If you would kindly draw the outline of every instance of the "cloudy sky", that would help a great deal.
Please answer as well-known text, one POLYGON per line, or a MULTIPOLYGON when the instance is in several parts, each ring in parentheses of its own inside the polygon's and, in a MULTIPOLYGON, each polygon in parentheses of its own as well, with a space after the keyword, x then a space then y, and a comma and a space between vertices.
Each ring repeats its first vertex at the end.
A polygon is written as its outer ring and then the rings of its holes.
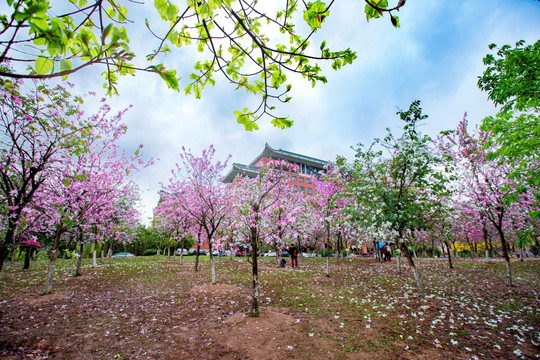
MULTIPOLYGON (((529 45, 540 38, 540 2, 531 0, 432 1, 426 0, 409 0, 399 13, 401 29, 393 29, 388 18, 366 22, 362 2, 340 0, 335 3, 325 25, 314 41, 318 45, 324 38, 332 49, 350 48, 357 52, 358 60, 336 72, 326 65, 325 73, 329 81, 326 85, 319 84, 314 88, 300 80, 293 82, 292 103, 278 107, 275 113, 294 119, 294 126, 286 131, 274 128, 268 119, 259 120, 259 131, 247 132, 236 121, 233 111, 253 104, 257 101, 223 81, 204 91, 202 101, 170 90, 156 77, 144 74, 121 79, 120 96, 111 98, 109 102, 117 110, 134 105, 125 118, 130 130, 121 143, 129 150, 143 142, 145 155, 158 159, 154 166, 136 175, 142 194, 143 221, 147 223, 157 202, 161 182, 167 182, 183 145, 197 153, 213 144, 217 151, 217 159, 224 159, 230 153, 234 162, 247 164, 262 151, 266 142, 271 146, 326 160, 334 160, 338 154, 352 159, 354 152, 351 147, 359 143, 369 143, 376 137, 384 137, 387 127, 397 134, 400 124, 395 111, 407 108, 414 99, 421 100, 424 113, 430 116, 422 130, 432 136, 443 130, 455 128, 466 112, 471 123, 476 124, 482 118, 495 112, 485 93, 479 92, 476 83, 484 68, 482 61, 490 43, 513 44, 523 38, 529 45)), ((82 91, 86 88, 100 91, 102 80, 98 77, 102 69, 88 69, 69 79, 82 91)), ((187 80, 196 55, 194 48, 183 48, 173 54, 181 76, 187 80)), ((132 48, 147 41, 147 33, 131 34, 132 48)))

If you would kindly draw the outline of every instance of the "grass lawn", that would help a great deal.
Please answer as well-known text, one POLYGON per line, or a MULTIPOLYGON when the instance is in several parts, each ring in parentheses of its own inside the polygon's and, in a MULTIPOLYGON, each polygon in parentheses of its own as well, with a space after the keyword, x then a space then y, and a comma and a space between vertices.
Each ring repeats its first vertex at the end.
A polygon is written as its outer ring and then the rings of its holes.
POLYGON ((449 269, 447 259, 416 259, 426 295, 418 297, 410 269, 404 264, 399 274, 395 261, 380 264, 373 258, 331 259, 330 278, 324 275, 325 258, 299 258, 300 269, 278 268, 277 258, 260 258, 261 314, 258 318, 249 317, 251 292, 251 266, 245 258, 216 258, 217 285, 210 285, 209 257, 202 257, 199 272, 194 271, 194 257, 184 257, 184 264, 176 257, 154 256, 106 260, 93 269, 90 260, 84 259, 83 276, 73 277, 76 260, 58 260, 52 294, 42 297, 48 262, 31 263, 31 270, 21 271, 22 263, 6 264, 0 276, 0 359, 330 359, 540 359, 540 261, 511 262, 516 286, 510 288, 505 283, 505 265, 501 261, 455 259, 455 269, 449 269))

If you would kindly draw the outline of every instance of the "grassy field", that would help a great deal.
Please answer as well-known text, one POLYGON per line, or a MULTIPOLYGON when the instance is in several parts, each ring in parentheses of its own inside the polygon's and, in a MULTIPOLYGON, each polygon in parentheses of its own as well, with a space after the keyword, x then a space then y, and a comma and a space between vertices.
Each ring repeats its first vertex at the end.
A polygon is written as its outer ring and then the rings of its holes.
POLYGON ((59 260, 52 295, 42 296, 47 262, 32 263, 30 271, 21 271, 22 263, 6 264, 0 276, 0 358, 15 359, 379 359, 540 359, 540 261, 512 262, 512 269, 517 286, 508 287, 505 282, 505 267, 502 261, 456 259, 454 269, 449 269, 446 259, 417 259, 418 267, 425 290, 425 296, 418 296, 409 267, 403 266, 400 274, 395 262, 380 263, 373 259, 331 259, 330 278, 324 275, 325 258, 301 258, 299 269, 279 268, 275 258, 261 258, 260 274, 262 311, 260 318, 250 318, 251 266, 245 258, 216 260, 217 284, 210 286, 210 269, 208 257, 202 257, 200 271, 194 272, 193 257, 171 259, 161 256, 106 260, 94 269, 88 259, 84 261, 83 276, 73 277, 75 260, 59 260))

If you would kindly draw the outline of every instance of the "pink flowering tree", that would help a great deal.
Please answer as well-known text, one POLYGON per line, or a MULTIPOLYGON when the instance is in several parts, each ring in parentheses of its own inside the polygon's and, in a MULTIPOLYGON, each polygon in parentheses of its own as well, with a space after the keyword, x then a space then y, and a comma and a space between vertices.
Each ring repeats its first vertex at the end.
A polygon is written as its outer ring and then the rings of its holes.
MULTIPOLYGON (((155 227, 162 230, 180 242, 180 249, 184 249, 186 237, 192 234, 193 230, 194 220, 190 218, 186 212, 178 210, 186 206, 182 203, 185 201, 183 192, 178 193, 178 188, 176 188, 174 193, 162 192, 160 201, 154 214, 155 227)), ((180 260, 183 264, 183 250, 180 253, 180 260)))
POLYGON ((168 185, 164 190, 171 194, 181 195, 182 201, 178 202, 178 211, 183 212, 185 217, 192 220, 200 229, 197 235, 197 239, 201 239, 201 230, 203 231, 209 246, 212 277, 212 285, 216 280, 213 252, 216 235, 232 206, 229 188, 222 181, 222 172, 227 166, 230 156, 224 161, 214 161, 215 151, 214 147, 210 145, 209 149, 205 149, 199 158, 183 147, 183 152, 180 156, 182 161, 182 165, 177 164, 168 185))
POLYGON ((289 186, 285 177, 285 172, 294 171, 294 166, 284 161, 270 161, 260 168, 259 175, 254 179, 244 178, 234 187, 235 193, 235 202, 238 215, 238 231, 240 236, 239 240, 251 246, 252 280, 252 295, 251 314, 257 317, 259 313, 259 280, 258 259, 260 246, 264 243, 271 244, 276 240, 276 236, 270 236, 271 230, 270 224, 281 207, 283 199, 286 199, 289 192, 289 186))
POLYGON ((518 202, 522 195, 518 181, 512 176, 514 170, 511 164, 489 156, 497 151, 497 144, 490 141, 491 133, 486 131, 478 130, 471 132, 467 129, 467 122, 465 118, 459 125, 453 137, 448 136, 446 149, 451 156, 463 166, 463 174, 460 178, 460 195, 469 202, 477 205, 498 234, 504 259, 506 263, 507 273, 507 278, 509 285, 513 285, 509 253, 509 244, 507 240, 508 235, 505 229, 512 204, 518 202))
MULTIPOLYGON (((86 139, 87 151, 80 154, 65 154, 48 175, 36 200, 35 206, 42 212, 44 225, 53 236, 53 244, 45 290, 48 294, 52 289, 52 277, 54 272, 56 253, 63 235, 69 232, 73 233, 82 254, 85 243, 96 240, 96 229, 114 231, 116 237, 122 237, 126 230, 135 228, 139 218, 138 213, 134 207, 138 195, 133 183, 129 179, 129 175, 140 168, 149 164, 141 159, 139 148, 133 156, 126 156, 125 152, 119 151, 116 142, 126 129, 121 120, 123 112, 109 117, 109 107, 104 105, 98 114, 91 117, 89 122, 92 126, 92 130, 86 139), (85 236, 85 232, 90 233, 93 228, 95 236, 85 236), (115 228, 105 229, 107 225, 115 228)), ((80 254, 76 274, 80 274, 81 256, 80 254)))
POLYGON ((10 248, 14 250, 17 244, 17 231, 23 220, 22 215, 24 210, 33 200, 34 196, 61 158, 65 157, 67 153, 78 155, 88 150, 86 140, 91 132, 91 125, 77 106, 82 102, 82 98, 72 95, 67 89, 60 86, 50 88, 34 83, 24 83, 0 79, 1 84, 0 97, 0 131, 2 135, 0 142, 0 189, 2 204, 0 211, 3 215, 2 234, 0 238, 0 270, 10 248))
POLYGON ((128 179, 128 174, 147 164, 140 158, 140 148, 131 157, 118 149, 117 140, 127 129, 121 120, 124 111, 111 115, 109 107, 104 103, 94 115, 86 117, 77 106, 83 99, 71 95, 64 87, 49 89, 43 86, 34 85, 34 94, 22 96, 20 84, 3 81, 4 86, 1 117, 3 132, 1 154, 4 161, 0 171, 3 203, 6 209, 3 241, 0 245, 1 261, 5 258, 6 249, 9 243, 13 247, 17 245, 17 234, 27 231, 48 232, 53 238, 52 254, 46 283, 45 294, 52 290, 52 277, 58 245, 69 231, 73 233, 81 247, 91 236, 82 236, 91 228, 97 229, 105 224, 119 224, 114 220, 129 214, 137 214, 134 210, 121 211, 120 201, 130 205, 135 201, 136 193, 128 179), (39 220, 33 230, 29 228, 29 222, 25 218, 26 210, 39 214, 39 220))
POLYGON ((304 235, 303 231, 298 228, 298 218, 305 207, 305 198, 300 194, 289 190, 287 195, 277 198, 277 202, 272 206, 270 216, 264 218, 264 221, 268 223, 265 225, 268 238, 264 242, 271 247, 277 249, 277 261, 280 261, 282 250, 293 244, 298 248, 303 245, 304 235))
MULTIPOLYGON (((346 196, 346 177, 342 167, 337 164, 329 164, 326 173, 321 178, 313 177, 312 180, 316 188, 317 196, 310 199, 310 203, 319 222, 325 232, 325 237, 324 246, 327 257, 326 266, 326 276, 330 276, 329 269, 329 264, 328 249, 335 247, 338 253, 337 261, 342 255, 342 251, 344 247, 344 239, 347 238, 348 229, 352 229, 347 225, 350 218, 344 211, 346 206, 351 202, 351 198, 346 196)), ((343 158, 337 160, 343 164, 343 158)))

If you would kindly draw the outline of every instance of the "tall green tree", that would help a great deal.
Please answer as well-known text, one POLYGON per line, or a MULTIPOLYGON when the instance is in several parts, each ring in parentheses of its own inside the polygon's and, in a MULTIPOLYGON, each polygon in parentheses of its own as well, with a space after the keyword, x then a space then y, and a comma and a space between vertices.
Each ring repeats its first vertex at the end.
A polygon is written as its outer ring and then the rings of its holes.
MULTIPOLYGON (((485 145, 490 146, 495 142, 499 148, 491 155, 501 161, 513 164, 514 170, 511 176, 516 179, 527 179, 522 181, 523 188, 532 187, 535 191, 538 202, 540 199, 540 125, 540 39, 534 45, 526 45, 522 39, 513 48, 509 45, 505 45, 498 49, 496 54, 488 54, 483 60, 487 67, 482 76, 479 77, 478 86, 489 94, 489 98, 493 101, 496 106, 502 106, 498 115, 486 117, 481 124, 481 130, 489 132, 493 134, 491 142, 485 145)), ((536 218, 540 217, 539 213, 533 211, 532 215, 536 218)), ((490 50, 496 49, 498 45, 490 44, 490 50)))

